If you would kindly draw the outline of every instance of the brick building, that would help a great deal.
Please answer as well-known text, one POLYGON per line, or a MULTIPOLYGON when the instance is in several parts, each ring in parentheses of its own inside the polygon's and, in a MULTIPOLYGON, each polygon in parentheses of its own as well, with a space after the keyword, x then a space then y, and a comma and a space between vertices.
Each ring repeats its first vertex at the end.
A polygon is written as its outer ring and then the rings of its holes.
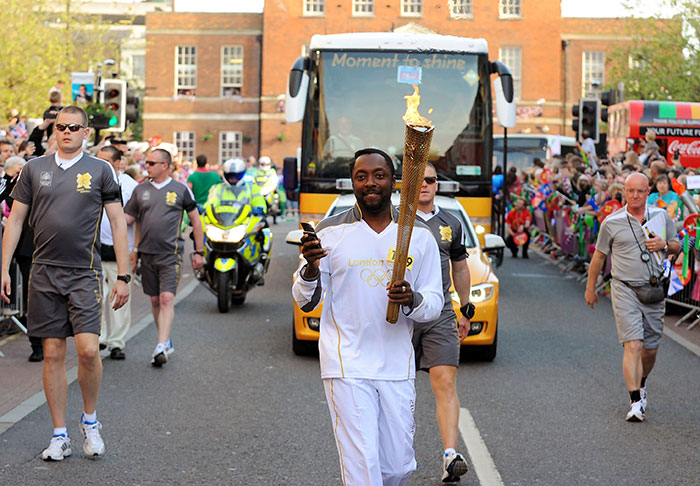
POLYGON ((605 74, 605 58, 620 42, 630 42, 624 35, 624 19, 594 19, 562 18, 560 0, 363 0, 277 0, 268 3, 264 13, 264 24, 261 135, 262 151, 277 160, 294 154, 300 137, 301 124, 285 125, 283 113, 278 113, 278 97, 285 92, 288 70, 295 59, 303 53, 312 35, 352 32, 407 30, 487 39, 491 60, 500 59, 511 68, 515 82, 518 115, 518 125, 509 132, 546 133, 573 135, 571 128, 571 107, 581 96, 597 94, 607 81, 605 74))
POLYGON ((198 153, 205 153, 211 162, 220 162, 229 158, 257 155, 259 128, 262 33, 262 14, 151 13, 146 16, 146 82, 144 102, 144 141, 158 135, 164 141, 176 143, 185 160, 193 160, 198 153))
POLYGON ((146 92, 144 108, 144 138, 160 135, 164 140, 173 141, 186 152, 186 159, 203 151, 212 160, 224 160, 230 156, 269 155, 278 165, 284 156, 294 155, 299 144, 301 124, 285 124, 283 103, 289 69, 296 58, 304 53, 312 35, 348 32, 414 31, 487 39, 491 60, 500 59, 510 67, 514 76, 519 124, 509 132, 571 134, 571 107, 582 96, 597 95, 606 82, 605 61, 611 50, 630 39, 625 36, 625 19, 596 19, 562 18, 560 0, 360 0, 275 0, 260 14, 151 13, 146 16, 146 92))

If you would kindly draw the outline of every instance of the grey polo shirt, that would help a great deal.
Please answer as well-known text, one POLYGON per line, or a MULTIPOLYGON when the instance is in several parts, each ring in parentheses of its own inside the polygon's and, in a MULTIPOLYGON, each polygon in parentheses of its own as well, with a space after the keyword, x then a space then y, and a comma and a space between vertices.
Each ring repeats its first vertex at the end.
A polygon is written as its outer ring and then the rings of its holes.
POLYGON ((120 188, 113 167, 103 160, 84 154, 77 162, 65 169, 59 167, 54 155, 39 157, 27 162, 11 195, 14 200, 30 206, 29 223, 34 231, 35 250, 33 256, 34 263, 74 268, 101 269, 99 230, 104 203, 121 202, 120 188))
POLYGON ((139 252, 149 254, 182 254, 184 250, 184 240, 181 235, 181 225, 183 217, 183 211, 189 212, 197 208, 193 194, 187 186, 171 179, 169 182, 159 188, 151 182, 143 182, 135 188, 130 199, 124 208, 124 212, 134 217, 138 221, 140 229, 140 240, 138 244, 139 252))
MULTIPOLYGON (((627 206, 624 207, 608 216, 601 225, 595 249, 611 257, 612 265, 612 276, 617 279, 636 284, 648 283, 650 278, 650 271, 656 276, 660 276, 663 270, 662 265, 657 264, 653 256, 646 265, 641 259, 641 251, 646 249, 644 232, 639 221, 627 211, 627 206)), ((646 210, 645 221, 649 220, 658 214, 663 212, 666 228, 666 241, 678 241, 675 225, 665 209, 649 206, 646 210)))
POLYGON ((445 308, 452 308, 452 299, 450 295, 449 289, 451 285, 450 264, 450 260, 455 261, 462 261, 468 257, 464 242, 464 231, 461 222, 454 216, 448 212, 440 209, 436 206, 432 215, 427 215, 419 211, 417 215, 429 228, 433 234, 438 244, 440 256, 443 286, 443 291, 445 303, 445 308))

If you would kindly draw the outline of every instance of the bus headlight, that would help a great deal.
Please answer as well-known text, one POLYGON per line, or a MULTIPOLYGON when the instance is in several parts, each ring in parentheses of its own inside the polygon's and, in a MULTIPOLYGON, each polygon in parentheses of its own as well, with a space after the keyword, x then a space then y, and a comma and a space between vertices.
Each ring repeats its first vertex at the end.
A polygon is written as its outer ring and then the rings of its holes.
POLYGON ((494 285, 490 283, 483 283, 471 287, 470 298, 471 302, 475 303, 482 302, 489 300, 492 296, 494 292, 494 285))
POLYGON ((486 228, 484 226, 480 225, 476 225, 475 228, 476 233, 479 235, 483 234, 486 232, 486 228))

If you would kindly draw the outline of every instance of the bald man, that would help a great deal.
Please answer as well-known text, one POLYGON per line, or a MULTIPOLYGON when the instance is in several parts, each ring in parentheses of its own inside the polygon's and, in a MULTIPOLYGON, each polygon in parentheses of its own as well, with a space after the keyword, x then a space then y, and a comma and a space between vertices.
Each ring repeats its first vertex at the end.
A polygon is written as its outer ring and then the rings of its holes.
POLYGON ((619 339, 624 348, 623 359, 623 372, 630 398, 630 409, 626 416, 626 421, 641 422, 645 420, 647 405, 646 380, 654 365, 663 331, 663 319, 665 312, 665 293, 661 282, 663 274, 663 264, 657 261, 652 253, 661 251, 665 256, 678 254, 680 245, 672 219, 664 209, 646 206, 646 202, 650 190, 648 178, 639 172, 628 176, 625 182, 624 193, 627 203, 624 207, 608 216, 601 225, 595 252, 590 262, 585 298, 592 309, 598 301, 596 283, 609 255, 612 262, 611 298, 619 339), (660 214, 665 225, 666 239, 653 234, 646 238, 642 225, 660 214), (655 291, 657 296, 644 295, 655 291))

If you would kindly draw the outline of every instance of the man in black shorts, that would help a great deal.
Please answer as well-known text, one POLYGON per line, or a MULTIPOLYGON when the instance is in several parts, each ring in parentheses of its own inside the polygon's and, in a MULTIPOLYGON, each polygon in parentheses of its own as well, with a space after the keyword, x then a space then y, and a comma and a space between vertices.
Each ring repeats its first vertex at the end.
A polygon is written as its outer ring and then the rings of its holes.
POLYGON ((84 410, 79 426, 85 440, 82 450, 90 456, 103 455, 105 447, 100 435, 101 424, 96 419, 96 408, 102 374, 102 363, 99 355, 100 313, 102 290, 99 231, 103 206, 111 223, 119 275, 111 294, 115 310, 128 301, 128 249, 126 224, 122 209, 120 190, 114 169, 106 162, 83 153, 81 144, 88 138, 87 115, 80 107, 70 106, 63 109, 57 117, 55 127, 58 150, 57 154, 32 159, 25 166, 11 196, 14 202, 3 240, 2 265, 2 297, 7 303, 10 290, 9 265, 27 216, 34 231, 35 248, 29 286, 28 309, 28 334, 43 338, 44 356, 44 389, 54 425, 54 433, 49 446, 42 454, 42 459, 60 461, 72 453, 65 420, 68 387, 65 368, 66 338, 74 335, 78 359, 78 379, 83 396, 84 410))
POLYGON ((180 276, 184 243, 181 233, 183 211, 187 212, 193 227, 195 253, 192 264, 195 270, 203 266, 203 235, 200 217, 194 197, 189 187, 172 179, 169 175, 172 161, 170 153, 162 149, 156 149, 147 156, 146 166, 150 180, 140 184, 135 188, 131 198, 124 209, 128 225, 136 221, 134 247, 130 257, 134 270, 140 257, 141 261, 141 272, 143 292, 150 296, 153 314, 158 333, 158 341, 152 356, 151 365, 158 367, 162 367, 174 351, 170 335, 174 317, 174 300, 180 276))
POLYGON ((413 337, 417 368, 429 372, 431 384, 436 398, 437 418, 444 445, 442 482, 459 482, 460 476, 467 472, 468 466, 463 456, 455 450, 458 441, 459 401, 456 391, 456 374, 459 363, 460 340, 467 336, 470 324, 467 316, 469 307, 470 283, 471 278, 467 261, 468 256, 464 243, 464 232, 461 222, 454 216, 436 206, 434 202, 438 187, 436 169, 432 164, 428 162, 420 194, 417 215, 430 228, 438 243, 442 271, 444 299, 445 303, 440 316, 437 320, 429 323, 415 322, 413 337), (449 289, 451 285, 450 264, 451 263, 455 289, 464 304, 459 322, 452 306, 452 300, 449 289))

